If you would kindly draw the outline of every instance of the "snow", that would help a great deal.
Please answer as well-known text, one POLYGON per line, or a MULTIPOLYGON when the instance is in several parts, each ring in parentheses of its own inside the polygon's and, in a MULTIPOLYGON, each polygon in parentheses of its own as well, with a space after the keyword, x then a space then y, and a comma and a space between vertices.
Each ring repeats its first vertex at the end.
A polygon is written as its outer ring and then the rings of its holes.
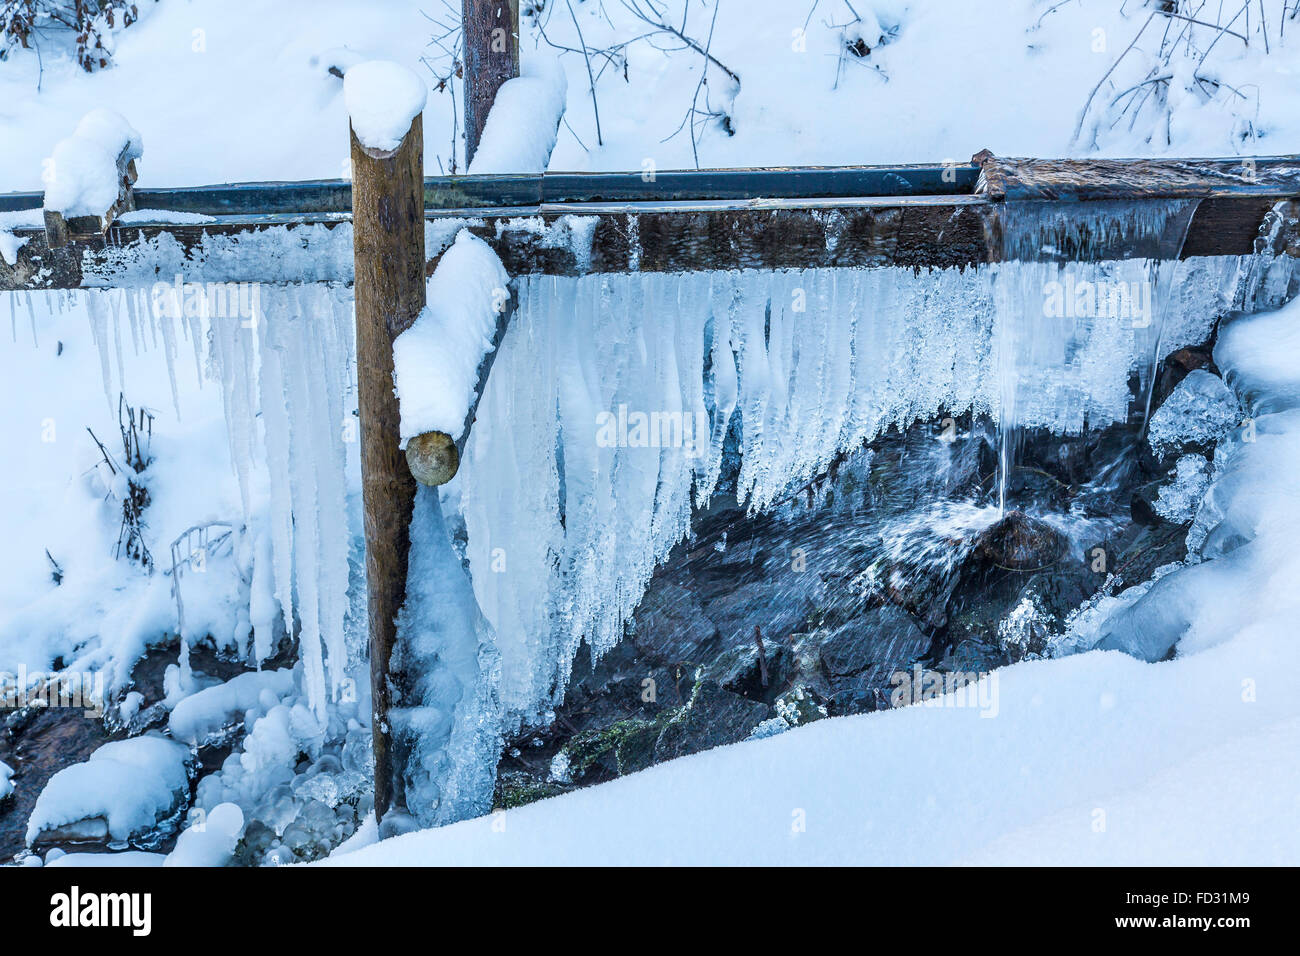
POLYGON ((43 212, 39 209, 12 212, 0 212, 0 258, 10 265, 16 264, 19 249, 29 240, 25 237, 20 239, 12 232, 16 228, 43 228, 43 212))
POLYGON ((11 779, 14 773, 13 769, 7 764, 0 760, 0 801, 2 801, 15 791, 14 785, 11 779))
POLYGON ((558 129, 563 115, 567 93, 567 83, 564 68, 556 58, 540 53, 521 62, 520 76, 507 81, 497 91, 476 152, 469 169, 470 174, 539 173, 545 171, 556 143, 558 129))
MULTIPOLYGON (((1271 51, 1225 36, 1206 63, 1223 88, 1208 102, 1197 91, 1165 106, 1150 96, 1138 123, 1115 119, 1114 95, 1147 76, 1160 53, 1160 37, 1152 27, 1102 88, 1079 142, 1070 142, 1083 102, 1152 12, 1147 6, 1104 0, 1060 5, 1040 0, 1009 0, 994 18, 968 0, 853 0, 860 24, 841 0, 794 6, 783 0, 720 4, 710 53, 741 77, 739 93, 715 65, 697 106, 729 114, 697 122, 700 167, 964 161, 984 146, 1011 157, 1076 155, 1090 151, 1094 128, 1098 155, 1276 155, 1300 152, 1300 119, 1292 108, 1295 35, 1277 38, 1278 17, 1269 9, 1271 51), (859 35, 873 50, 866 59, 841 53, 859 35), (872 44, 873 20, 889 39, 872 44)), ((88 74, 57 51, 14 49, 1 70, 0 190, 41 189, 42 162, 89 106, 116 106, 129 115, 152 147, 140 173, 142 187, 347 177, 348 159, 343 83, 328 71, 375 58, 400 62, 437 86, 423 59, 444 75, 451 64, 431 58, 432 8, 419 0, 370 4, 360 17, 352 0, 194 0, 161 3, 117 36, 112 68, 88 74)), ((650 32, 619 4, 573 4, 583 42, 564 4, 547 4, 541 20, 552 43, 575 50, 625 44, 607 67, 593 55, 603 143, 598 145, 590 84, 583 55, 551 48, 525 15, 521 24, 520 65, 557 54, 567 76, 565 115, 549 167, 556 170, 666 170, 697 165, 684 119, 701 80, 702 57, 650 32)), ((429 96, 424 122, 426 174, 451 171, 453 100, 463 94, 459 79, 429 96)), ((703 46, 708 37, 712 5, 691 4, 685 31, 703 46)), ((681 24, 685 0, 664 3, 666 21, 681 24)), ((465 169, 463 132, 453 147, 458 170, 465 169)), ((1207 46, 1214 31, 1195 28, 1196 42, 1207 46)))
POLYGON ((142 138, 119 113, 103 108, 86 113, 72 136, 59 142, 54 148, 50 161, 46 166, 44 208, 62 213, 65 217, 84 216, 104 216, 117 201, 122 184, 118 162, 119 156, 126 162, 139 159, 143 152, 142 138))
POLYGON ((327 865, 731 865, 931 865, 973 861, 997 853, 996 861, 1035 864, 1113 857, 1157 865, 1199 860, 1263 865, 1300 859, 1300 834, 1294 826, 1294 766, 1277 758, 1295 738, 1300 706, 1287 688, 1297 649, 1284 629, 1243 634, 1230 644, 1160 666, 1146 665, 1120 653, 1091 653, 1058 660, 1024 662, 999 670, 997 717, 984 719, 979 708, 947 705, 951 698, 862 716, 825 719, 763 740, 745 742, 678 759, 618 780, 444 828, 404 835, 329 861, 327 865), (1249 755, 1271 753, 1257 787, 1249 755), (1242 681, 1253 680, 1258 696, 1245 702, 1242 681), (1092 831, 1099 818, 1108 825, 1102 833, 1092 831), (1189 845, 1175 838, 1195 832, 1189 845))
POLYGON ((163 819, 175 811, 184 799, 188 784, 190 752, 186 746, 157 735, 147 735, 108 743, 95 750, 85 762, 70 765, 55 773, 38 797, 28 823, 27 841, 30 846, 43 832, 71 824, 102 819, 106 825, 106 836, 118 843, 148 833, 163 819))
POLYGON ((242 673, 226 682, 206 688, 179 701, 169 716, 168 729, 173 738, 197 747, 222 734, 232 720, 242 721, 247 712, 260 707, 264 710, 271 709, 263 705, 265 693, 277 703, 294 689, 294 672, 290 669, 242 673))
POLYGON ((236 804, 224 803, 217 806, 199 822, 193 823, 182 832, 173 850, 162 864, 167 867, 182 866, 220 867, 226 865, 233 853, 244 826, 244 815, 236 804))
POLYGON ((387 61, 367 61, 350 66, 344 75, 344 97, 354 133, 365 148, 387 152, 396 150, 409 130, 412 122, 423 110, 427 99, 427 88, 423 79, 412 70, 398 63, 387 61))
POLYGON ((428 304, 410 327, 395 339, 393 349, 395 384, 401 410, 400 434, 403 448, 409 439, 427 431, 441 431, 459 440, 478 384, 478 368, 492 348, 497 325, 509 297, 507 273, 490 245, 463 229, 441 259, 425 290, 428 304))

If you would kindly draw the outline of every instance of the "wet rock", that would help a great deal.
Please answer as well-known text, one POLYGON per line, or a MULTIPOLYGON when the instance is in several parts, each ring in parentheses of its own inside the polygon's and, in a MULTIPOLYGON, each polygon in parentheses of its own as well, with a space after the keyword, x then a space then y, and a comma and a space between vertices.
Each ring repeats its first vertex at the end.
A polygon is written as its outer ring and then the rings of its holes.
POLYGON ((924 655, 929 648, 930 640, 921 631, 909 614, 894 605, 885 605, 867 612, 835 631, 821 646, 820 656, 823 669, 832 677, 854 675, 873 665, 889 667, 906 664, 924 655))
POLYGON ((765 704, 748 700, 725 690, 714 680, 701 680, 696 684, 689 705, 668 721, 654 747, 655 763, 746 738, 763 720, 772 715, 772 708, 765 704))
POLYGON ((996 568, 1013 571, 1035 570, 1055 564, 1067 551, 1068 543, 1064 536, 1046 523, 1019 511, 1013 511, 979 534, 974 544, 973 555, 978 561, 996 568))
POLYGON ((751 700, 771 702, 787 682, 793 663, 793 656, 788 646, 782 642, 777 644, 764 640, 761 657, 757 643, 731 649, 705 670, 705 676, 714 677, 725 690, 751 700))

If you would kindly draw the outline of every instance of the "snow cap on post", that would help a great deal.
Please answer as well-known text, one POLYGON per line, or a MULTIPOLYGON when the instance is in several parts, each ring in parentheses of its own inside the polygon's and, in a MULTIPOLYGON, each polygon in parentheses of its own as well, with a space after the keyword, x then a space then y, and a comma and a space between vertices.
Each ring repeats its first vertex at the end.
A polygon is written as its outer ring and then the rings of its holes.
POLYGON ((101 107, 85 114, 72 135, 56 144, 45 176, 44 215, 48 240, 52 247, 64 246, 70 239, 87 238, 103 234, 119 214, 134 208, 133 185, 137 177, 136 162, 143 155, 142 137, 119 113, 101 107))
POLYGON ((344 75, 344 97, 353 130, 362 146, 369 151, 389 153, 397 149, 409 130, 412 122, 423 110, 427 99, 427 87, 420 76, 405 66, 389 61, 368 61, 351 66, 344 75))

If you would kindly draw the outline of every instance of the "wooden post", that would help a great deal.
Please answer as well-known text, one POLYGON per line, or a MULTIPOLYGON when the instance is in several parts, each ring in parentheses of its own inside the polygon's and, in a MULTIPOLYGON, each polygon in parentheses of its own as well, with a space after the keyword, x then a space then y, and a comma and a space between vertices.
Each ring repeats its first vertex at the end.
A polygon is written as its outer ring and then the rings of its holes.
POLYGON ((65 217, 62 211, 45 208, 43 214, 48 246, 52 249, 62 248, 71 242, 103 237, 117 217, 123 213, 135 209, 135 204, 133 187, 138 175, 135 161, 131 154, 131 144, 127 143, 116 158, 118 186, 118 195, 110 207, 101 214, 65 217))
POLYGON ((464 43, 464 93, 466 136, 466 162, 467 170, 477 150, 488 115, 499 87, 507 80, 519 75, 518 35, 519 31, 519 0, 462 0, 464 43))
POLYGON ((416 486, 399 443, 399 404, 394 392, 393 340, 415 321, 425 304, 425 257, 423 183, 422 116, 417 114, 402 142, 391 152, 367 149, 351 135, 353 225, 354 229, 356 343, 367 580, 375 774, 375 813, 380 820, 390 808, 404 808, 401 759, 395 752, 388 716, 394 687, 402 687, 401 675, 390 674, 389 664, 396 637, 396 617, 405 599, 409 548, 409 531, 416 486))

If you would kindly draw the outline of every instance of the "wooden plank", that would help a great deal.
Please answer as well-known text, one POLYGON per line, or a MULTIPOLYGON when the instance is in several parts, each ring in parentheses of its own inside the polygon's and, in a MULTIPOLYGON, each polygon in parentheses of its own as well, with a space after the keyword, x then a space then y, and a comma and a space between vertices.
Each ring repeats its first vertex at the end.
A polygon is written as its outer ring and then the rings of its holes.
POLYGON ((970 194, 973 190, 980 170, 974 164, 957 164, 949 166, 937 165, 722 169, 592 173, 548 173, 543 177, 541 202, 716 200, 738 200, 762 198, 885 197, 970 194))

